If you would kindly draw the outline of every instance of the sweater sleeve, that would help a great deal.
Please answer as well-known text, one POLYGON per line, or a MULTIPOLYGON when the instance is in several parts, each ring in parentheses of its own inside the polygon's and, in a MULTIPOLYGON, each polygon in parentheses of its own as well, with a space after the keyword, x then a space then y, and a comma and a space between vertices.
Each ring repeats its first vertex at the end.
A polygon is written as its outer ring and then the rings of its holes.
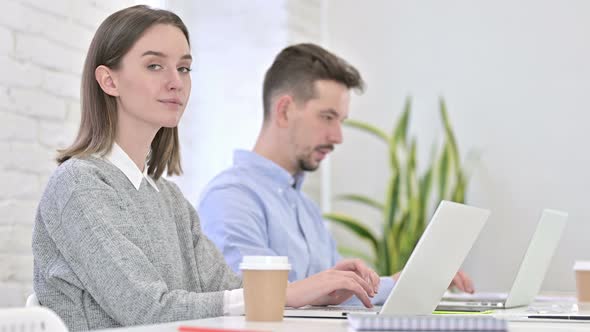
MULTIPOLYGON (((209 281, 211 292, 196 293, 180 289, 169 289, 149 259, 158 259, 149 257, 123 234, 134 226, 129 224, 126 215, 121 206, 116 191, 103 188, 97 189, 76 190, 61 199, 62 204, 56 204, 58 218, 44 220, 46 227, 63 257, 83 285, 85 289, 108 315, 122 325, 150 324, 160 322, 194 319, 223 315, 223 286, 231 284, 228 277, 212 287, 213 281, 209 281)), ((198 263, 211 264, 218 256, 209 254, 198 263)), ((208 243, 204 241, 198 241, 195 250, 206 250, 208 243)), ((219 265, 224 265, 222 259, 218 259, 219 265)))

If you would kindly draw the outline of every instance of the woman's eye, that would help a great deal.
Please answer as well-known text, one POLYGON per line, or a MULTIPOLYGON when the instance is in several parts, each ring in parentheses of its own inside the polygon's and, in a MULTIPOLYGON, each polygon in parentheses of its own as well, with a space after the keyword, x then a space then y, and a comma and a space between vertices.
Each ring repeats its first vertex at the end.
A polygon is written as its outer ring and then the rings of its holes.
POLYGON ((192 71, 192 69, 187 67, 181 67, 177 69, 179 70, 178 71, 182 73, 188 73, 192 71))
POLYGON ((147 68, 151 70, 158 70, 162 69, 162 66, 157 64, 149 64, 147 68))

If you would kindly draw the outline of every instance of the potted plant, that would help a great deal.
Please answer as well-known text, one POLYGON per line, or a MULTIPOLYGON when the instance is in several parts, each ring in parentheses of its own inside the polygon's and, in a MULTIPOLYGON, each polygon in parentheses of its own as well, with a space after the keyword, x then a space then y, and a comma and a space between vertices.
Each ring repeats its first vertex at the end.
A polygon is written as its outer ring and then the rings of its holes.
MULTIPOLYGON (((425 228, 433 210, 441 200, 449 200, 464 203, 467 183, 467 176, 461 164, 459 152, 444 100, 440 98, 440 113, 444 129, 444 139, 440 148, 433 149, 431 161, 419 175, 417 156, 417 143, 415 138, 408 139, 408 126, 411 113, 411 99, 407 98, 404 109, 390 135, 371 124, 355 120, 346 120, 345 125, 372 135, 388 146, 391 173, 384 201, 379 201, 362 195, 352 194, 338 195, 336 199, 365 205, 378 210, 382 216, 382 234, 375 234, 358 218, 339 213, 326 213, 324 217, 343 226, 371 244, 372 255, 369 259, 380 275, 391 275, 403 268, 425 228)), ((349 248, 341 248, 341 252, 355 252, 349 248)))

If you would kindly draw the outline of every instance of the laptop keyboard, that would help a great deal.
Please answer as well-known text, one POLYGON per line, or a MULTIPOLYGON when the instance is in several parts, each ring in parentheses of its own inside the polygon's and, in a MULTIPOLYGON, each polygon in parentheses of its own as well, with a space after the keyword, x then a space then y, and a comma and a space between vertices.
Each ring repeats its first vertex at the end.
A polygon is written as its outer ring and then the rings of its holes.
POLYGON ((480 311, 501 309, 505 309, 503 302, 489 302, 465 301, 461 302, 457 301, 441 301, 436 308, 437 311, 473 311, 475 312, 480 311))
POLYGON ((307 306, 305 307, 299 308, 296 310, 312 310, 333 311, 356 312, 378 312, 381 310, 381 306, 375 306, 372 308, 367 308, 359 306, 307 306))

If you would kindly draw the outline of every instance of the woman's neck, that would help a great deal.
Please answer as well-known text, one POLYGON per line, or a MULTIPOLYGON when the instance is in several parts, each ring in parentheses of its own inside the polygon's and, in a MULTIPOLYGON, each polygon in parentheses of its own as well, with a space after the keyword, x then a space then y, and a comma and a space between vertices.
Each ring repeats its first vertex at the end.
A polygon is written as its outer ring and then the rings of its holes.
POLYGON ((121 115, 119 111, 120 116, 118 117, 117 132, 115 140, 116 142, 132 160, 142 172, 144 171, 146 159, 150 151, 152 141, 159 129, 149 125, 121 115))
POLYGON ((123 138, 117 137, 116 142, 127 155, 129 156, 139 169, 142 173, 144 170, 147 156, 150 150, 150 144, 145 145, 145 142, 140 142, 123 138))

